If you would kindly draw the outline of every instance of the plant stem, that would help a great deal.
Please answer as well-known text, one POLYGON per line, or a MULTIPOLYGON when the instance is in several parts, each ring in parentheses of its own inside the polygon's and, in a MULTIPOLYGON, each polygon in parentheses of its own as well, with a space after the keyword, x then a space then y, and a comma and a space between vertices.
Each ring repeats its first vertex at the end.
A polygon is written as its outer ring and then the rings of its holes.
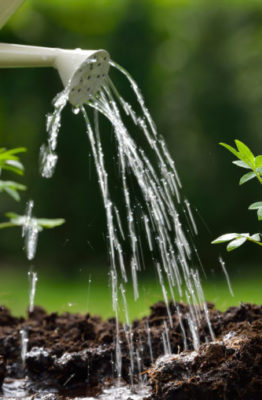
POLYGON ((254 171, 257 178, 262 185, 262 179, 260 175, 259 176, 259 172, 258 174, 256 170, 252 170, 254 171))
POLYGON ((258 246, 262 246, 262 242, 259 242, 250 238, 247 238, 247 240, 254 243, 260 245, 258 246))
POLYGON ((3 223, 0 223, 0 229, 2 229, 10 227, 14 227, 15 225, 11 222, 7 222, 3 223))

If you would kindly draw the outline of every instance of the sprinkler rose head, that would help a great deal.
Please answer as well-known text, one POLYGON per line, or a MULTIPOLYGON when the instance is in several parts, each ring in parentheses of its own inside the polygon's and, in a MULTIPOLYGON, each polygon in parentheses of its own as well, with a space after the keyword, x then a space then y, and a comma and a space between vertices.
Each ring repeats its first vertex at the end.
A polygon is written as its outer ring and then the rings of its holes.
POLYGON ((88 101, 90 97, 95 95, 107 78, 110 64, 110 55, 104 50, 80 50, 82 49, 69 50, 54 48, 39 47, 0 43, 0 68, 45 67, 54 67, 58 72, 65 87, 69 89, 69 100, 73 106, 79 106, 88 101))
POLYGON ((58 71, 65 87, 69 87, 69 100, 74 106, 79 106, 88 101, 90 97, 95 95, 103 84, 108 76, 110 56, 105 50, 94 50, 96 51, 88 50, 89 51, 81 50, 61 50, 58 54, 55 61, 55 67, 58 71))

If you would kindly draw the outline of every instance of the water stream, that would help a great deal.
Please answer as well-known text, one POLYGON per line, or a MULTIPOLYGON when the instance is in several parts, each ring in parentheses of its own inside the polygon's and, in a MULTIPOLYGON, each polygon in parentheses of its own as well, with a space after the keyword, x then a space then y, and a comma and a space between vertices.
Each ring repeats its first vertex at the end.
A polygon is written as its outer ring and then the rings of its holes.
POLYGON ((34 311, 34 304, 36 291, 36 287, 38 279, 38 277, 37 272, 29 271, 28 274, 30 284, 29 301, 29 311, 30 313, 34 311))
MULTIPOLYGON (((119 330, 119 306, 125 309, 125 333, 130 355, 130 381, 132 382, 135 368, 141 371, 141 343, 134 343, 131 324, 129 318, 126 296, 126 285, 131 276, 135 301, 139 299, 139 274, 147 263, 154 268, 158 277, 167 311, 168 317, 163 326, 163 355, 172 353, 169 336, 173 324, 169 304, 169 298, 175 302, 186 298, 190 308, 187 318, 194 350, 197 350, 200 344, 198 329, 201 322, 200 310, 204 310, 210 336, 214 338, 198 270, 201 266, 194 242, 194 237, 198 231, 189 202, 183 195, 181 182, 174 163, 163 138, 158 133, 155 125, 137 85, 128 72, 112 61, 110 66, 124 76, 132 90, 135 100, 133 106, 127 102, 110 79, 106 79, 98 93, 80 108, 74 109, 74 113, 82 115, 86 124, 86 131, 98 179, 106 216, 112 292, 112 303, 116 321, 115 342, 116 346, 115 363, 115 374, 118 381, 119 397, 108 397, 102 394, 100 398, 125 399, 120 382, 122 372, 121 349, 119 330), (113 129, 119 174, 119 185, 118 196, 113 196, 104 155, 103 142, 100 132, 100 121, 104 118, 109 121, 113 129), (150 262, 145 262, 143 248, 145 242, 147 246, 146 252, 150 254, 150 262), (126 205, 123 213, 121 204, 126 205)), ((48 137, 47 144, 42 146, 40 152, 40 169, 43 177, 48 178, 53 176, 58 158, 56 151, 58 136, 61 125, 62 112, 68 102, 69 91, 67 87, 63 92, 56 96, 54 103, 54 112, 47 117, 47 127, 48 137)), ((37 236, 27 230, 31 224, 26 225, 23 234, 29 237, 28 258, 32 258, 35 252, 37 236)), ((184 349, 188 349, 188 341, 178 307, 177 312, 184 343, 184 349)), ((37 277, 33 275, 30 305, 32 311, 37 277)), ((151 342, 150 327, 147 322, 147 332, 151 360, 153 356, 151 342)), ((31 218, 33 204, 29 203, 28 219, 31 218)), ((132 399, 141 399, 132 395, 132 399)))

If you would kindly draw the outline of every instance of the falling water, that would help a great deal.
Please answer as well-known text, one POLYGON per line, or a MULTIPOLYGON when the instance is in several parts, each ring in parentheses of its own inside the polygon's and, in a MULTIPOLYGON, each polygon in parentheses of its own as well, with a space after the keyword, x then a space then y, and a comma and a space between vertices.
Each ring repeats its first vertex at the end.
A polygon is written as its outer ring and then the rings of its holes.
POLYGON ((126 296, 126 292, 123 284, 121 282, 120 286, 120 290, 122 295, 122 300, 125 316, 125 323, 124 327, 126 338, 128 344, 130 361, 130 381, 133 382, 134 368, 134 354, 133 333, 132 326, 130 323, 129 315, 128 310, 128 306, 126 296))
POLYGON ((48 141, 47 145, 42 145, 40 149, 40 171, 41 175, 45 178, 50 178, 53 176, 58 158, 57 154, 55 152, 57 146, 57 142, 59 130, 61 126, 61 118, 62 112, 66 105, 68 101, 69 94, 69 90, 66 88, 65 90, 58 94, 55 98, 53 102, 54 107, 54 111, 52 114, 48 114, 47 117, 46 127, 48 135, 48 141))
POLYGON ((34 204, 33 200, 30 200, 27 205, 26 211, 25 218, 22 231, 22 235, 25 239, 25 245, 26 253, 28 260, 32 260, 34 258, 36 251, 38 239, 38 235, 39 231, 37 221, 32 215, 34 204))
POLYGON ((148 320, 146 320, 146 325, 147 337, 147 341, 149 349, 151 364, 153 364, 154 359, 153 352, 151 336, 151 332, 148 320))
MULTIPOLYGON (((136 95, 144 116, 138 117, 132 107, 121 97, 111 81, 101 91, 95 101, 88 103, 93 107, 108 118, 113 125, 119 153, 119 161, 122 175, 123 191, 123 196, 125 200, 132 255, 130 264, 133 282, 135 300, 139 295, 137 272, 141 269, 138 251, 138 237, 134 221, 133 210, 131 203, 131 197, 127 183, 127 170, 131 169, 137 181, 144 198, 147 210, 144 210, 143 218, 149 249, 153 253, 156 247, 159 255, 157 260, 154 253, 152 258, 157 269, 161 286, 169 317, 170 326, 172 326, 172 319, 168 304, 168 293, 165 287, 162 269, 165 274, 171 297, 175 299, 174 290, 181 298, 183 291, 183 284, 186 285, 186 296, 192 305, 189 324, 192 328, 192 333, 196 349, 199 345, 198 328, 200 321, 199 307, 204 301, 200 280, 198 285, 195 284, 190 264, 192 260, 192 251, 181 223, 179 214, 174 205, 174 196, 179 204, 181 200, 181 195, 179 191, 181 183, 173 162, 162 138, 158 138, 155 126, 145 105, 139 89, 128 73, 112 62, 112 65, 121 71, 128 79, 136 95), (125 127, 117 101, 131 119, 144 133, 147 141, 158 159, 158 168, 153 167, 143 149, 138 147, 125 127)), ((187 213, 195 234, 197 234, 197 229, 189 203, 186 199, 185 204, 187 213)), ((213 337, 212 327, 209 323, 211 337, 213 337)), ((209 320, 207 311, 205 316, 209 320)), ((184 327, 180 328, 184 333, 184 327)))
POLYGON ((169 335, 169 331, 166 320, 165 322, 164 320, 164 329, 162 333, 162 340, 163 344, 164 352, 165 355, 169 355, 172 354, 170 340, 169 335))
POLYGON ((219 259, 218 259, 222 269, 226 278, 227 283, 229 290, 229 291, 232 297, 234 297, 234 293, 232 287, 229 275, 227 271, 225 263, 223 259, 221 258, 223 257, 219 257, 219 259))
POLYGON ((34 311, 34 303, 36 291, 36 286, 38 279, 37 273, 35 272, 30 271, 28 274, 30 284, 29 301, 29 311, 30 313, 34 311))
POLYGON ((116 354, 115 364, 118 381, 118 384, 120 384, 121 377, 122 371, 122 358, 120 342, 120 334, 119 323, 118 310, 118 289, 117 285, 118 283, 117 276, 113 270, 111 268, 111 276, 112 294, 112 298, 113 310, 115 313, 116 325, 116 329, 115 346, 116 350, 115 354, 116 354))
MULTIPOLYGON (((110 272, 112 288, 112 301, 116 319, 116 353, 115 357, 116 375, 120 380, 122 368, 119 317, 119 299, 122 295, 125 312, 125 331, 130 353, 130 370, 132 375, 135 362, 141 371, 140 349, 133 342, 126 300, 126 284, 131 276, 135 301, 139 298, 139 273, 144 266, 143 249, 140 232, 144 232, 152 262, 157 272, 167 310, 168 318, 163 327, 163 341, 166 354, 172 353, 168 334, 173 324, 169 301, 169 297, 175 302, 185 350, 188 346, 186 330, 177 301, 186 298, 189 304, 189 312, 187 316, 187 324, 191 333, 191 340, 195 349, 199 348, 200 340, 198 331, 201 321, 201 311, 203 311, 208 324, 210 336, 214 337, 199 275, 195 270, 195 264, 199 264, 199 258, 194 244, 187 235, 190 230, 192 236, 197 235, 198 231, 189 202, 183 198, 181 191, 182 185, 171 156, 168 151, 164 140, 158 132, 137 85, 128 72, 112 61, 111 66, 123 75, 128 81, 138 104, 134 107, 123 98, 109 77, 94 97, 88 99, 86 104, 77 109, 75 113, 81 112, 86 124, 86 132, 88 137, 104 205, 107 224, 107 234, 110 262, 110 272), (106 118, 112 125, 116 147, 121 186, 121 190, 115 200, 112 192, 104 158, 103 141, 100 136, 100 118, 106 118), (139 145, 128 129, 124 119, 130 119, 145 145, 139 145), (137 188, 137 197, 130 188, 131 174, 137 188), (121 193, 125 209, 125 217, 118 204, 121 193), (129 263, 122 249, 129 243, 129 263), (187 226, 183 221, 185 215, 187 226), (155 158, 156 162, 152 162, 151 158, 155 158)), ((45 178, 52 177, 57 160, 56 148, 62 112, 68 100, 68 88, 56 97, 54 104, 54 113, 47 118, 48 144, 41 147, 41 173, 45 178)), ((148 341, 151 359, 153 360, 150 329, 148 325, 148 341)))
POLYGON ((190 220, 195 234, 198 234, 198 231, 197 226, 192 213, 189 201, 186 198, 184 202, 185 203, 186 209, 190 220))

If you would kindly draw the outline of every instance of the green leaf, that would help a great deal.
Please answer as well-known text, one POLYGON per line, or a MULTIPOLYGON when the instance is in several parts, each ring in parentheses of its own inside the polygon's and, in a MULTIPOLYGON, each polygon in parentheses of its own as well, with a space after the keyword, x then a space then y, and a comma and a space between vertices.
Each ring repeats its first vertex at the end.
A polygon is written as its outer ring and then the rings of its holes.
POLYGON ((4 181, 0 180, 0 192, 2 189, 3 191, 5 187, 9 187, 14 189, 17 190, 26 190, 26 186, 16 182, 12 181, 4 181))
MULTIPOLYGON (((10 218, 10 223, 11 221, 14 225, 18 226, 22 226, 25 225, 26 219, 27 221, 27 216, 22 216, 15 214, 14 213, 12 217, 8 217, 10 218)), ((12 215, 10 214, 12 213, 8 213, 8 214, 5 215, 7 216, 12 215)))
POLYGON ((20 147, 22 148, 17 148, 9 150, 7 150, 2 148, 3 151, 0 152, 0 160, 7 159, 5 160, 12 159, 18 159, 19 157, 14 155, 22 152, 26 152, 26 148, 24 148, 20 147))
POLYGON ((236 238, 239 237, 239 234, 235 233, 228 233, 230 234, 225 234, 221 236, 219 236, 219 237, 210 243, 215 244, 217 244, 229 241, 231 241, 231 240, 236 238))
POLYGON ((250 236, 251 239, 256 241, 259 242, 261 241, 261 237, 259 233, 255 233, 257 234, 252 234, 254 235, 250 236))
POLYGON ((6 161, 6 163, 9 167, 10 166, 14 167, 22 171, 24 170, 24 166, 23 165, 20 161, 12 159, 10 159, 6 161))
POLYGON ((7 186, 8 187, 4 187, 6 188, 4 189, 6 193, 10 195, 14 200, 18 201, 20 200, 20 196, 18 192, 14 189, 7 186))
POLYGON ((5 223, 0 223, 0 229, 8 228, 11 227, 15 227, 16 225, 11 222, 3 222, 5 223))
POLYGON ((23 175, 24 171, 24 167, 23 166, 19 161, 15 160, 6 160, 1 166, 1 162, 0 165, 0 167, 5 170, 9 170, 17 174, 22 175, 23 175))
POLYGON ((249 207, 248 209, 251 210, 255 210, 260 208, 261 206, 262 208, 262 202, 254 202, 256 203, 252 203, 249 207))
POLYGON ((231 146, 225 143, 221 142, 219 144, 224 147, 232 153, 238 158, 240 158, 239 155, 238 151, 236 150, 231 146))
POLYGON ((20 196, 18 192, 20 190, 26 190, 26 186, 23 185, 12 181, 0 181, 0 192, 2 192, 4 191, 12 197, 17 201, 21 200, 20 199, 20 196))
POLYGON ((258 209, 257 212, 257 216, 259 221, 261 221, 262 219, 262 207, 258 209))
POLYGON ((239 152, 239 156, 238 157, 249 164, 251 164, 254 168, 255 166, 255 157, 254 155, 248 147, 242 142, 238 140, 235 140, 235 142, 239 152))
POLYGON ((262 155, 260 155, 256 157, 255 160, 255 167, 257 168, 262 167, 262 155))
POLYGON ((234 164, 240 167, 248 169, 251 169, 251 167, 243 161, 241 160, 236 160, 232 162, 234 164))
POLYGON ((239 247, 247 241, 250 241, 261 246, 262 246, 261 239, 261 235, 258 233, 251 235, 251 237, 249 233, 235 233, 231 234, 227 234, 223 235, 211 243, 214 243, 212 244, 221 243, 226 241, 230 241, 227 246, 227 251, 232 251, 239 247))
POLYGON ((232 251, 236 249, 242 245, 247 241, 247 237, 240 237, 230 242, 227 246, 227 250, 228 252, 232 251))
POLYGON ((241 185, 254 178, 255 176, 256 178, 256 176, 254 172, 250 172, 242 176, 239 182, 239 185, 241 185))
POLYGON ((6 153, 9 155, 15 154, 23 152, 25 152, 28 150, 24 147, 18 147, 20 148, 15 148, 7 151, 6 153))
POLYGON ((28 188, 24 185, 13 181, 4 181, 4 184, 9 186, 10 187, 15 188, 13 189, 25 191, 28 188))
POLYGON ((0 162, 2 163, 6 161, 7 160, 17 160, 18 158, 17 156, 13 155, 8 155, 8 153, 6 152, 2 153, 0 153, 0 162))
POLYGON ((261 221, 262 219, 262 202, 256 202, 254 203, 249 206, 249 210, 257 210, 257 212, 258 220, 261 221))
MULTIPOLYGON (((65 223, 65 220, 61 218, 59 219, 46 219, 42 218, 38 219, 33 217, 34 218, 29 219, 29 223, 30 225, 30 220, 37 223, 40 232, 43 228, 45 228, 52 229, 65 223)), ((17 226, 22 226, 25 224, 28 217, 25 215, 21 216, 15 213, 11 212, 5 214, 7 218, 9 218, 11 222, 17 226)))
POLYGON ((54 228, 61 225, 65 223, 65 220, 63 219, 37 219, 37 224, 44 228, 54 228))
POLYGON ((19 215, 15 213, 11 212, 7 212, 9 213, 5 213, 5 216, 10 219, 14 219, 19 217, 19 215))
POLYGON ((0 152, 0 169, 10 170, 11 171, 17 174, 22 175, 24 170, 23 164, 19 161, 19 156, 15 155, 17 154, 26 151, 26 149, 22 147, 21 148, 17 148, 9 150, 4 149, 2 148, 0 152))

